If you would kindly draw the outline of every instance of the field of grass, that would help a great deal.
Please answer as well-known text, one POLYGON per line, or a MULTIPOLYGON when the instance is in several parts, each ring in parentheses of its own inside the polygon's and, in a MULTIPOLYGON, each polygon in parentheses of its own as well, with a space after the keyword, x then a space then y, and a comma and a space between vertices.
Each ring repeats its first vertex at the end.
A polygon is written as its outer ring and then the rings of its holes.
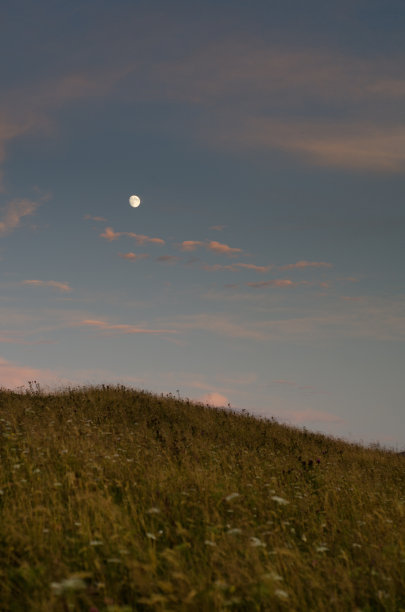
POLYGON ((174 610, 206 611, 225 610, 347 611, 405 611, 405 457, 380 449, 370 449, 230 411, 212 409, 170 396, 165 397, 118 387, 71 389, 48 395, 32 386, 27 393, 0 392, 0 611, 91 611, 174 610))

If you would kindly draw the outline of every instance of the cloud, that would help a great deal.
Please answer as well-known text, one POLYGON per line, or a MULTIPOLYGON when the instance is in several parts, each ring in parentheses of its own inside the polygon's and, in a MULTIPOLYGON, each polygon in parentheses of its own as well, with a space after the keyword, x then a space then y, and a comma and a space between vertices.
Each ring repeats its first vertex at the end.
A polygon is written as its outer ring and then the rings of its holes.
POLYGON ((209 251, 220 254, 231 255, 242 252, 242 249, 238 248, 234 248, 222 243, 215 241, 183 241, 178 247, 183 251, 194 251, 198 247, 205 247, 209 251))
POLYGON ((343 423, 345 420, 338 416, 328 412, 307 408, 309 409, 297 410, 291 410, 283 411, 282 418, 286 418, 294 424, 298 425, 302 425, 306 423, 310 424, 317 423, 343 423))
POLYGON ((52 287, 58 290, 63 293, 70 292, 72 290, 68 283, 64 283, 56 281, 29 280, 24 280, 21 284, 28 285, 44 287, 52 287))
POLYGON ((126 324, 111 324, 105 321, 99 320, 94 320, 86 319, 88 320, 83 320, 79 323, 81 326, 85 326, 97 329, 101 331, 108 332, 113 332, 127 334, 165 334, 176 333, 176 330, 172 329, 153 329, 141 328, 134 326, 126 324))
POLYGON ((49 384, 56 384, 59 380, 56 374, 49 370, 43 370, 25 366, 21 366, 8 361, 0 356, 0 387, 11 389, 14 389, 18 387, 27 386, 28 381, 37 381, 49 384))
POLYGON ((204 243, 200 241, 182 241, 184 242, 180 243, 179 248, 183 251, 193 251, 198 247, 203 245, 204 243))
POLYGON ((103 234, 102 232, 99 237, 102 237, 109 241, 115 240, 123 236, 134 238, 138 245, 142 245, 146 243, 151 243, 163 245, 165 244, 165 240, 158 238, 152 238, 145 235, 142 235, 130 232, 116 232, 110 227, 106 227, 103 234))
POLYGON ((274 267, 273 265, 263 266, 259 266, 252 264, 240 263, 236 263, 235 266, 246 269, 256 271, 261 273, 265 273, 269 271, 274 267))
POLYGON ((225 244, 215 241, 211 241, 206 244, 207 251, 208 250, 217 253, 222 254, 231 255, 242 252, 242 249, 238 248, 233 248, 225 244))
POLYGON ((227 397, 217 392, 211 392, 206 394, 205 394, 199 398, 199 401, 203 403, 211 406, 220 407, 228 406, 230 402, 227 397))
POLYGON ((391 172, 399 172, 405 170, 405 126, 385 124, 381 124, 325 121, 319 122, 274 120, 266 117, 249 117, 244 125, 240 124, 237 129, 227 134, 223 133, 224 141, 231 145, 246 146, 262 149, 279 149, 299 156, 310 163, 322 166, 334 166, 353 170, 391 172))
POLYGON ((290 264, 281 266, 278 268, 282 270, 293 269, 302 269, 311 267, 316 268, 329 268, 333 267, 331 263, 323 262, 315 262, 311 261, 301 260, 302 261, 298 261, 294 264, 290 264))
POLYGON ((294 282, 288 279, 273 279, 268 281, 254 282, 250 282, 246 283, 247 286, 256 288, 269 287, 276 287, 280 288, 287 287, 294 287, 298 285, 303 284, 303 282, 294 282))
POLYGON ((216 226, 211 226, 210 229, 216 231, 222 231, 224 230, 226 226, 224 225, 214 225, 216 226))
POLYGON ((27 199, 15 199, 8 203, 4 210, 0 224, 0 237, 9 234, 19 226, 23 217, 33 215, 40 205, 40 203, 27 199))
POLYGON ((85 220, 91 220, 99 222, 106 222, 107 220, 106 218, 97 216, 93 216, 89 214, 86 214, 84 217, 85 220))
POLYGON ((140 260, 150 257, 146 254, 136 254, 132 252, 127 252, 129 253, 118 253, 118 256, 124 259, 131 260, 131 261, 140 260))

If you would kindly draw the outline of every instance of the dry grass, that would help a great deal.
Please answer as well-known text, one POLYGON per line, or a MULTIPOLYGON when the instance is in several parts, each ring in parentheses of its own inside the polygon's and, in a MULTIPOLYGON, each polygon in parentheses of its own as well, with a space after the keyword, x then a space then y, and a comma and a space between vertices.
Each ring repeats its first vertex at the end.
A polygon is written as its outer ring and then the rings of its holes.
POLYGON ((73 389, 48 395, 32 388, 26 393, 0 392, 0 609, 7 611, 67 611, 193 610, 197 611, 232 610, 344 611, 405 610, 405 458, 381 449, 369 449, 251 417, 213 409, 174 398, 112 387, 73 389))

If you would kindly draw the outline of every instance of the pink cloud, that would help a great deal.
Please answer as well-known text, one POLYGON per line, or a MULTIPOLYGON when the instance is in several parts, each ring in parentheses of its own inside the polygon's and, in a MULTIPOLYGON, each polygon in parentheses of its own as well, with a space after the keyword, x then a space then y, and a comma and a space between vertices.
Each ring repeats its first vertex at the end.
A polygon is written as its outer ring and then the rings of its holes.
POLYGON ((49 370, 43 370, 25 366, 21 366, 6 360, 0 357, 0 387, 11 389, 14 389, 18 387, 27 386, 28 381, 31 381, 35 380, 45 384, 55 384, 59 381, 55 373, 49 370))
POLYGON ((226 226, 224 225, 216 225, 209 228, 215 231, 223 231, 223 228, 224 230, 226 226))
POLYGON ((263 266, 258 266, 253 264, 239 263, 233 264, 238 267, 255 271, 262 273, 265 273, 269 271, 274 267, 273 265, 263 266))
POLYGON ((136 240, 137 244, 142 245, 146 243, 151 243, 165 245, 165 240, 158 238, 152 238, 147 236, 134 233, 130 232, 115 232, 112 227, 108 227, 103 231, 105 232, 99 235, 109 241, 115 240, 123 236, 134 238, 136 240))
POLYGON ((132 252, 127 252, 129 253, 118 253, 119 257, 121 257, 121 258, 133 261, 137 260, 141 260, 149 257, 148 256, 147 254, 136 254, 132 252))
POLYGON ((307 408, 309 409, 297 410, 292 410, 286 411, 282 414, 285 416, 293 423, 298 425, 308 423, 308 424, 317 423, 343 423, 345 420, 338 416, 328 412, 307 408))
POLYGON ((202 246, 204 243, 200 241, 194 241, 188 240, 190 241, 184 241, 179 245, 181 250, 184 251, 194 251, 198 246, 202 246))
POLYGON ((319 268, 328 268, 332 267, 332 263, 322 262, 318 262, 302 260, 295 263, 296 264, 291 264, 280 266, 281 271, 282 270, 293 269, 302 269, 310 267, 319 268))
POLYGON ((199 398, 200 402, 216 407, 222 407, 226 406, 230 403, 227 397, 217 392, 212 392, 205 394, 199 398))
POLYGON ((23 217, 33 215, 40 205, 40 203, 25 199, 15 199, 6 206, 0 222, 0 236, 8 234, 19 226, 23 217))
POLYGON ((216 253, 222 254, 231 255, 242 252, 242 249, 238 248, 233 248, 225 244, 215 241, 211 241, 206 244, 206 249, 216 253))
POLYGON ((99 320, 82 320, 80 323, 81 326, 86 326, 98 329, 98 330, 108 332, 113 332, 129 334, 159 334, 176 333, 176 330, 158 329, 151 329, 139 328, 131 325, 125 324, 111 324, 105 321, 99 320))
POLYGON ((301 282, 294 282, 288 279, 273 279, 273 280, 257 282, 251 282, 247 283, 247 287, 248 286, 256 288, 269 287, 276 287, 280 288, 285 287, 291 287, 296 286, 303 283, 301 282))
POLYGON ((22 284, 34 286, 47 287, 51 287, 56 289, 64 293, 72 291, 72 290, 68 283, 64 283, 56 281, 29 280, 23 280, 22 284))

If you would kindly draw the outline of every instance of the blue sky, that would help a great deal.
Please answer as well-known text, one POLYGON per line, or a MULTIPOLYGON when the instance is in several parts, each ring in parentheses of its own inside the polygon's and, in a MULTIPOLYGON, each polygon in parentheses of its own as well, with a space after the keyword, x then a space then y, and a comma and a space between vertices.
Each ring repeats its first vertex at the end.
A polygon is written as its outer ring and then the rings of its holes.
POLYGON ((43 387, 82 384, 119 383, 225 405, 350 439, 405 448, 402 374, 404 351, 404 263, 405 77, 405 9, 402 1, 298 2, 138 2, 114 1, 48 2, 4 2, 0 9, 1 84, 0 115, 0 385, 11 388, 22 387, 35 378, 43 387), (141 207, 132 210, 127 201, 132 193, 140 195, 141 207))

